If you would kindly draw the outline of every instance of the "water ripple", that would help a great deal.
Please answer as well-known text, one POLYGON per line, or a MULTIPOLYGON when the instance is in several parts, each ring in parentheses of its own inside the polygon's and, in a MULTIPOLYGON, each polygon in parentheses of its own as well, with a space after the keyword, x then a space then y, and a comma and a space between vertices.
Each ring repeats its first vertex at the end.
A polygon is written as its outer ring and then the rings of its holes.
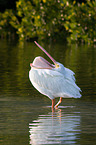
POLYGON ((65 144, 67 145, 76 143, 76 139, 80 133, 80 127, 79 129, 80 123, 80 116, 78 114, 74 114, 70 116, 68 115, 70 114, 64 114, 59 108, 58 111, 52 113, 52 112, 46 115, 40 115, 37 120, 36 120, 29 124, 30 131, 30 143, 31 145, 44 144, 65 144))

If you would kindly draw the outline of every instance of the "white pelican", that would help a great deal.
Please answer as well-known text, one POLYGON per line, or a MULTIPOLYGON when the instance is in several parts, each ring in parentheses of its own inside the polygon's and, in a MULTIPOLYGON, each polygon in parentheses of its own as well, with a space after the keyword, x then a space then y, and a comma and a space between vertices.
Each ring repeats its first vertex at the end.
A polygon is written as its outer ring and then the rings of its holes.
POLYGON ((55 106, 56 109, 61 102, 62 102, 62 98, 80 98, 81 96, 80 91, 82 90, 76 85, 75 81, 74 72, 69 69, 65 67, 60 63, 53 59, 51 55, 35 41, 35 44, 51 59, 54 64, 49 63, 49 62, 42 57, 40 56, 35 58, 33 62, 34 63, 30 63, 31 69, 29 72, 29 77, 32 84, 40 93, 49 97, 52 101, 52 110, 55 106), (55 105, 55 99, 56 97, 60 97, 60 98, 59 102, 55 105))

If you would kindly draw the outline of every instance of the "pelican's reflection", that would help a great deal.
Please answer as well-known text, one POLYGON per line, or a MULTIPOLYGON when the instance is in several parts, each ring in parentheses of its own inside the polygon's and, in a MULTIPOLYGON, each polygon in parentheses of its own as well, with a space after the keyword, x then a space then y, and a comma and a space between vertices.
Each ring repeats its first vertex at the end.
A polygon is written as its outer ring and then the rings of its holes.
POLYGON ((74 144, 76 142, 76 138, 78 137, 80 130, 79 131, 80 122, 80 118, 79 113, 68 114, 63 112, 61 112, 63 111, 59 109, 55 112, 50 112, 49 114, 45 115, 40 115, 38 118, 38 120, 36 120, 29 124, 30 131, 30 143, 31 145, 46 144, 74 144))

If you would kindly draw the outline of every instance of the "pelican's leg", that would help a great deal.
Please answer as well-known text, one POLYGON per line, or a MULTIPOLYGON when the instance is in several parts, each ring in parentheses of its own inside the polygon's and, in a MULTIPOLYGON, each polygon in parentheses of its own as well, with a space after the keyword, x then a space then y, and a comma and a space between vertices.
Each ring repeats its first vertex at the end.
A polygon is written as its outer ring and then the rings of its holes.
POLYGON ((60 97, 60 99, 56 105, 55 106, 56 109, 58 106, 62 101, 62 97, 60 97))
POLYGON ((52 110, 54 108, 55 104, 55 99, 52 99, 52 110))

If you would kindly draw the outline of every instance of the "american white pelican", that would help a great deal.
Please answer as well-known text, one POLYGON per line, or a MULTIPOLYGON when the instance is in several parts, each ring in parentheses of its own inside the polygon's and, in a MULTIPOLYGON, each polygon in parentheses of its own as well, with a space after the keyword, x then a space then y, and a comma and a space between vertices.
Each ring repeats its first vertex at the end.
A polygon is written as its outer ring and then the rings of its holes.
POLYGON ((56 109, 61 102, 62 102, 62 98, 80 98, 81 96, 80 91, 82 90, 76 85, 75 81, 74 72, 69 69, 65 67, 60 63, 53 59, 47 51, 43 48, 35 41, 35 44, 51 59, 54 64, 49 63, 49 62, 42 57, 40 56, 35 58, 33 62, 34 63, 30 63, 31 69, 29 72, 29 77, 32 84, 40 93, 45 95, 49 97, 52 101, 52 110, 55 106, 56 109), (55 99, 56 97, 60 97, 60 98, 59 102, 55 105, 55 99))

